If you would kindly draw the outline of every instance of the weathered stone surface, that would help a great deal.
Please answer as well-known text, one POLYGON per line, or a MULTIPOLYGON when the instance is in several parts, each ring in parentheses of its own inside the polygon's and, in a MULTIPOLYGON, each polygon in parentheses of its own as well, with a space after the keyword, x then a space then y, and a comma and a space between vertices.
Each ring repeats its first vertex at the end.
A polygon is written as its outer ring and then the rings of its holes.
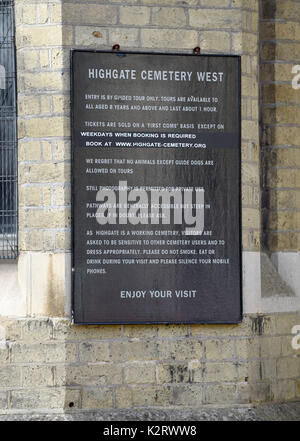
POLYGON ((51 414, 45 412, 9 414, 0 414, 1 421, 62 421, 300 421, 300 402, 290 402, 292 403, 277 404, 251 407, 229 407, 217 408, 204 406, 199 409, 192 409, 188 408, 180 409, 173 408, 169 409, 163 409, 147 408, 142 410, 132 409, 109 410, 93 411, 82 411, 51 414))

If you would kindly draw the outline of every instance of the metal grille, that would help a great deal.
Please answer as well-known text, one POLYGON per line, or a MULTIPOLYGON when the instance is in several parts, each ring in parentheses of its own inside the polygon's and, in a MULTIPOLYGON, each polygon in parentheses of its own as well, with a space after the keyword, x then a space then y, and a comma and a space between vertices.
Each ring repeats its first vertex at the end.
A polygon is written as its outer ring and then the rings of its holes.
POLYGON ((0 0, 0 259, 13 259, 17 257, 17 142, 16 119, 16 84, 15 61, 14 24, 14 4, 13 0, 0 0))

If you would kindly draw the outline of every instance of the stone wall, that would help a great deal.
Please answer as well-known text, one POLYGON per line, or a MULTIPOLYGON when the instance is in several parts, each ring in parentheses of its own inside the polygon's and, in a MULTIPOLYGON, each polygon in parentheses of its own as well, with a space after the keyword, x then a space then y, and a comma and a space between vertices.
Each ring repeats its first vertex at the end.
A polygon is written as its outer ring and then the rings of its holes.
POLYGON ((292 88, 291 84, 293 76, 292 69, 294 65, 299 64, 300 56, 300 1, 278 1, 271 0, 262 2, 261 21, 261 62, 262 136, 263 171, 264 199, 264 246, 271 251, 300 251, 300 156, 299 152, 300 142, 300 92, 292 88))
POLYGON ((285 309, 278 306, 273 297, 268 297, 273 314, 262 314, 260 237, 261 233, 259 121, 259 4, 258 0, 190 0, 64 1, 16 0, 16 33, 18 66, 20 251, 19 261, 0 273, 3 288, 0 324, 0 408, 5 412, 40 409, 65 410, 144 407, 183 407, 219 404, 244 404, 267 401, 295 400, 300 397, 299 373, 300 369, 299 352, 291 347, 292 327, 300 322, 293 302, 285 309), (75 326, 71 324, 70 315, 71 245, 70 210, 70 48, 111 49, 117 42, 123 49, 191 53, 194 47, 200 45, 202 53, 242 54, 242 218, 244 320, 240 325, 75 326))
POLYGON ((245 317, 242 325, 142 326, 71 326, 68 320, 54 319, 0 320, 0 331, 2 335, 0 346, 0 409, 5 412, 28 411, 77 411, 90 409, 151 408, 199 408, 206 405, 240 405, 272 401, 277 402, 300 399, 300 359, 291 345, 291 326, 300 323, 300 314, 281 314, 275 315, 245 317))
POLYGON ((269 308, 271 307, 268 296, 277 297, 279 303, 286 306, 289 301, 294 304, 293 308, 300 308, 300 275, 298 269, 300 265, 300 243, 299 239, 300 223, 300 149, 300 92, 292 87, 292 80, 294 76, 292 72, 293 66, 299 64, 300 50, 300 1, 265 0, 260 3, 260 74, 261 144, 262 220, 262 246, 267 276, 263 275, 263 295, 269 308), (271 283, 267 280, 270 274, 277 283, 271 283))

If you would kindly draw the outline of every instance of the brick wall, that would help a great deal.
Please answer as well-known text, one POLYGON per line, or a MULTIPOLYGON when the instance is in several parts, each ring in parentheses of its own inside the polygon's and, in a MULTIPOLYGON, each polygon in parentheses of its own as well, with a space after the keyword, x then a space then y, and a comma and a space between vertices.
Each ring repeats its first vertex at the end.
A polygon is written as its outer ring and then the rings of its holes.
MULTIPOLYGON (((70 280, 70 241, 70 150, 69 61, 71 48, 110 49, 116 42, 124 49, 189 53, 199 44, 203 53, 242 54, 242 159, 243 251, 259 257, 260 243, 260 163, 259 138, 258 23, 258 0, 209 0, 74 1, 48 1, 16 0, 16 17, 19 123, 20 261, 25 260, 21 282, 26 292, 27 314, 22 318, 0 318, 0 408, 5 412, 39 409, 66 410, 112 408, 194 406, 217 404, 243 404, 273 400, 292 400, 300 397, 299 372, 300 355, 291 346, 291 327, 300 322, 297 313, 259 315, 259 306, 254 305, 255 314, 245 314, 242 324, 234 326, 177 325, 173 326, 76 326, 70 325, 66 281, 70 280)), ((259 264, 254 272, 248 269, 250 284, 244 291, 247 298, 256 295, 254 282, 260 277, 259 264)))
POLYGON ((74 412, 86 409, 172 407, 198 408, 204 405, 242 404, 300 399, 300 359, 291 345, 291 326, 300 323, 300 314, 283 315, 247 316, 242 325, 229 326, 217 325, 169 326, 71 326, 67 320, 55 319, 0 320, 0 330, 2 334, 0 345, 0 409, 7 412, 35 410, 59 411, 63 409, 74 412))
POLYGON ((265 248, 271 251, 300 251, 300 156, 299 152, 300 142, 300 91, 292 89, 292 66, 299 64, 300 56, 300 1, 264 0, 261 6, 260 36, 261 40, 261 81, 262 127, 263 181, 263 200, 264 244, 265 248))

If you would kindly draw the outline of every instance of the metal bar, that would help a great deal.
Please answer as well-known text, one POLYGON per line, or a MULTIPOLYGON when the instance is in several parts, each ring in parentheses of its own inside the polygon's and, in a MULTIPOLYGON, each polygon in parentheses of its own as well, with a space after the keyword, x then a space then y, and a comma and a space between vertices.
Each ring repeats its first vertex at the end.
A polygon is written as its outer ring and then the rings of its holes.
POLYGON ((17 182, 17 145, 16 102, 15 44, 14 21, 14 0, 0 0, 0 64, 1 68, 0 89, 0 259, 16 259, 18 252, 17 234, 18 226, 17 182))

